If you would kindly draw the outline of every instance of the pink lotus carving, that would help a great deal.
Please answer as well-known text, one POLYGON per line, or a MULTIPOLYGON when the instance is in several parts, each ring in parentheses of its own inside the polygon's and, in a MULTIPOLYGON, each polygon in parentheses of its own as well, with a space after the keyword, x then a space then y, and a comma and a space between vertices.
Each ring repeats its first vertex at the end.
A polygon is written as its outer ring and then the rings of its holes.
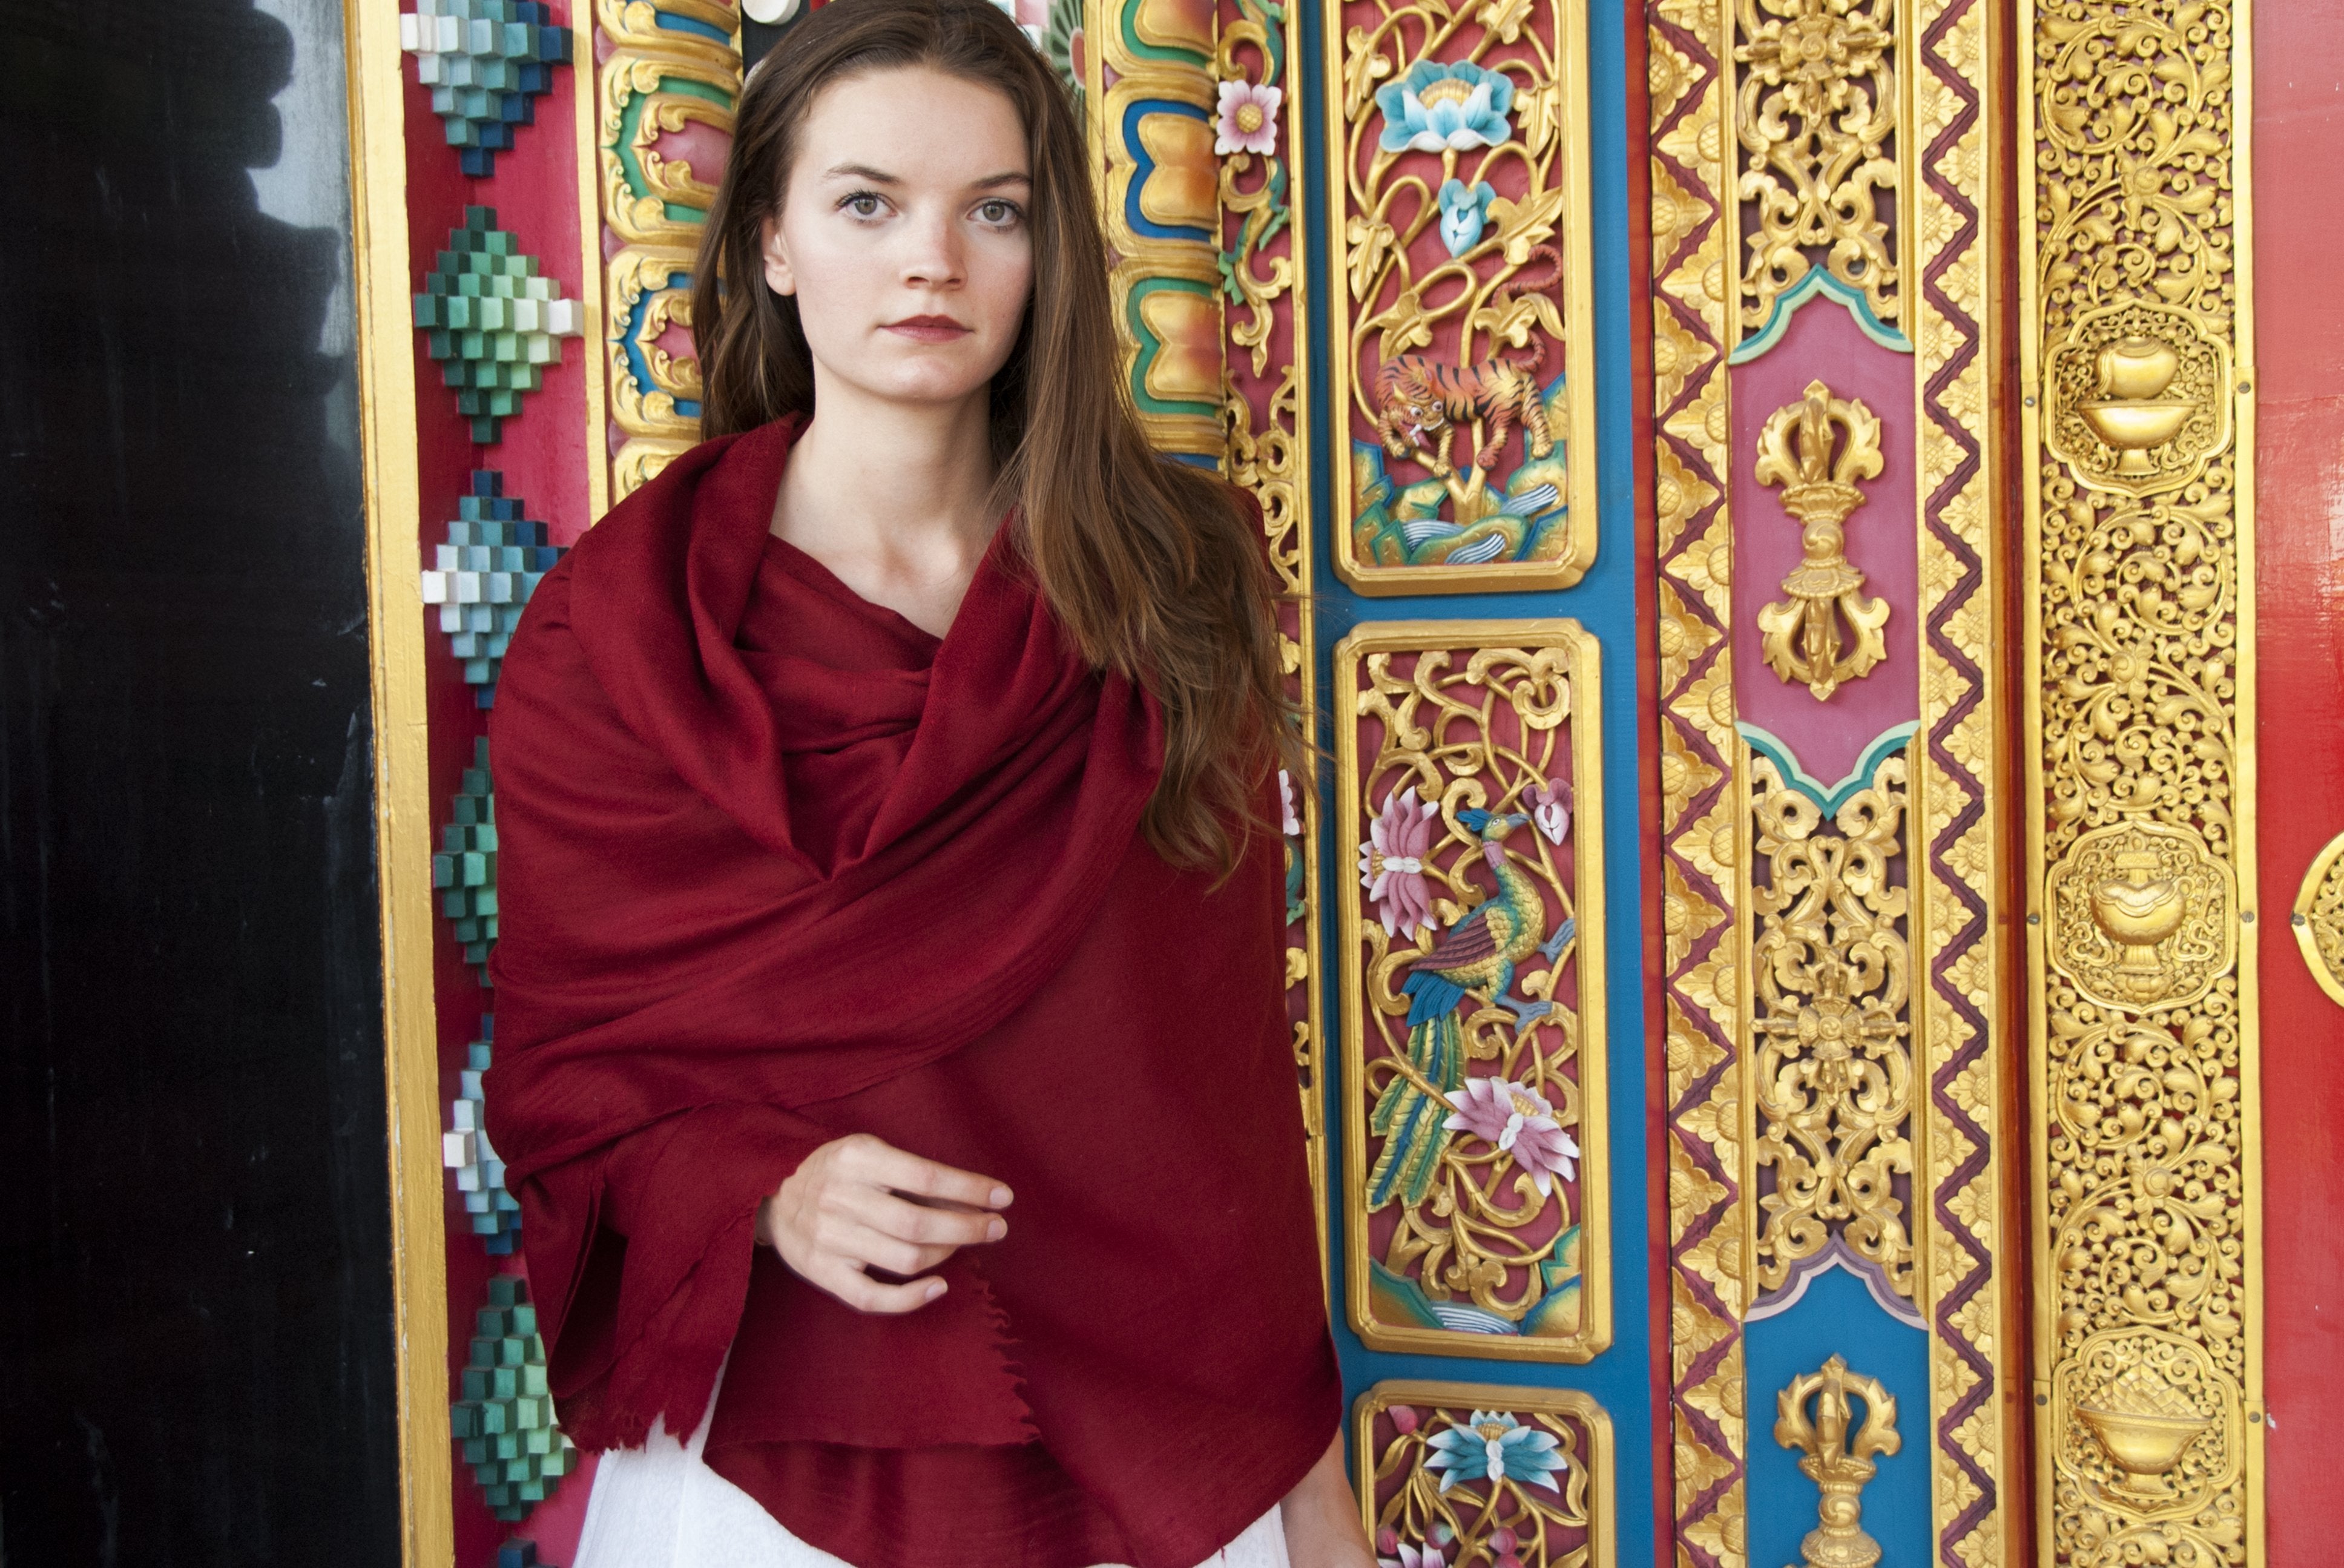
POLYGON ((1541 1197, 1551 1194, 1553 1177, 1571 1179, 1581 1148, 1556 1119, 1551 1104, 1533 1087, 1500 1077, 1477 1077, 1446 1097, 1456 1111, 1443 1122, 1446 1129, 1465 1132, 1511 1154, 1517 1165, 1529 1174, 1541 1197))
POLYGON ((1430 894, 1424 874, 1424 858, 1430 845, 1437 804, 1420 801, 1414 785, 1391 791, 1370 829, 1370 840, 1359 845, 1359 861, 1361 885, 1366 888, 1387 933, 1412 940, 1430 921, 1430 894))

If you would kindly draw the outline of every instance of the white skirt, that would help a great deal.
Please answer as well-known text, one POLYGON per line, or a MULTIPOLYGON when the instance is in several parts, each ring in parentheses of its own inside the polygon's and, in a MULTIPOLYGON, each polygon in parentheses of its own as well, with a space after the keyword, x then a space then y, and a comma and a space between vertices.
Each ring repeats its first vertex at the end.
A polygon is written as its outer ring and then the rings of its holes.
MULTIPOLYGON (((688 1442, 681 1442, 655 1421, 645 1448, 607 1451, 597 1464, 574 1568, 854 1568, 842 1560, 797 1538, 744 1492, 706 1465, 702 1455, 716 1402, 712 1393, 708 1411, 688 1442)), ((1279 1505, 1276 1504, 1197 1568, 1288 1568, 1279 1505)))

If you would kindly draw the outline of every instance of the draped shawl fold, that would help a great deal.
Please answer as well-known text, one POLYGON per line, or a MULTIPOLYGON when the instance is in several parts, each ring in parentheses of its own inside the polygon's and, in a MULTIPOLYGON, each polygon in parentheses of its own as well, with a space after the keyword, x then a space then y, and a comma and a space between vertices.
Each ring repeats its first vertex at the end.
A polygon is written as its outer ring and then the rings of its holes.
POLYGON ((654 1420, 691 1432, 730 1349, 705 1458, 802 1538, 863 1568, 1191 1568, 1298 1482, 1338 1430, 1340 1391, 1324 1309, 1282 986, 1282 877, 1275 836, 1260 833, 1232 877, 1170 868, 1136 830, 1161 765, 1161 712, 1142 689, 1085 667, 997 537, 941 641, 860 597, 768 530, 793 423, 701 444, 617 507, 542 582, 510 644, 492 718, 503 935, 493 956, 500 1046, 486 1085, 489 1129, 515 1192, 561 1422, 590 1451, 642 1442, 654 1420), (1008 1237, 954 1254, 940 1300, 906 1315, 861 1314, 805 1282, 753 1240, 755 1209, 813 1148, 854 1130, 1011 1185, 1008 1237))

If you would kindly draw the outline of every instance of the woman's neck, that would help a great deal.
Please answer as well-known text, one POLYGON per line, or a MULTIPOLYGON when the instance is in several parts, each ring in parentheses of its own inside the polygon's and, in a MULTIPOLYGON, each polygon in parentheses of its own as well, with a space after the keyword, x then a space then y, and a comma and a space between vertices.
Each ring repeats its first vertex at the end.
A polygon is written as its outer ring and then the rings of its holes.
POLYGON ((944 634, 998 523, 988 504, 995 474, 986 393, 945 406, 882 403, 834 388, 818 393, 818 414, 800 435, 785 466, 771 531, 814 557, 863 598, 892 609, 935 635, 944 634))

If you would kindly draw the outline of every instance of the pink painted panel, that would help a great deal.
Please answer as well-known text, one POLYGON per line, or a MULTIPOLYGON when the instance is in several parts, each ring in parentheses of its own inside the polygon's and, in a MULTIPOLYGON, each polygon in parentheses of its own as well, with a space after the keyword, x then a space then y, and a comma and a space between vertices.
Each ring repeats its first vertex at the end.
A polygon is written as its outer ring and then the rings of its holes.
POLYGON ((1786 742, 1808 773, 1828 784, 1850 773, 1864 747, 1885 730, 1918 717, 1919 614, 1914 446, 1915 373, 1913 359, 1869 339, 1843 306, 1818 297, 1796 311, 1781 342, 1752 362, 1731 369, 1731 509, 1733 530, 1733 652, 1739 716, 1786 742), (1755 474, 1759 432, 1776 410, 1800 401, 1810 380, 1821 379, 1836 398, 1860 400, 1882 420, 1883 472, 1858 484, 1868 499, 1847 520, 1846 558, 1866 576, 1865 592, 1888 602, 1887 659, 1864 677, 1844 682, 1827 700, 1818 701, 1805 684, 1783 681, 1763 663, 1757 614, 1767 603, 1785 598, 1781 583, 1802 559, 1802 529, 1783 506, 1780 485, 1759 485, 1755 474))

